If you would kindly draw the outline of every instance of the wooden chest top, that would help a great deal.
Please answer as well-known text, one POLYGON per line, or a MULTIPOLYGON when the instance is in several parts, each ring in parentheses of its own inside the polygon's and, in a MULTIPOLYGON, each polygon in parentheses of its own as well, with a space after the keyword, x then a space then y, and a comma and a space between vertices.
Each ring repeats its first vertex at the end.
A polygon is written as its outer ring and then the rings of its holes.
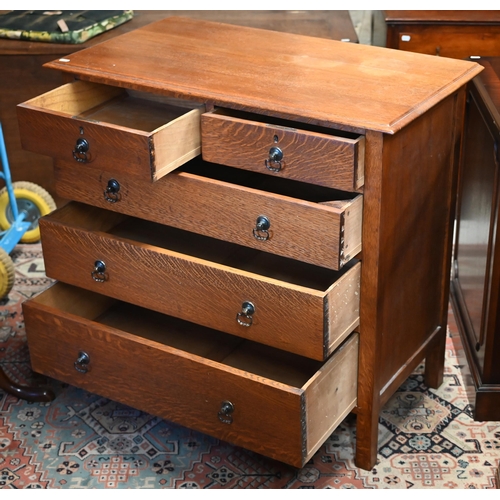
POLYGON ((221 106, 360 132, 366 129, 389 133, 394 133, 456 90, 481 71, 481 67, 475 63, 343 42, 178 17, 170 17, 58 60, 48 63, 47 67, 71 73, 90 81, 207 102, 221 106))

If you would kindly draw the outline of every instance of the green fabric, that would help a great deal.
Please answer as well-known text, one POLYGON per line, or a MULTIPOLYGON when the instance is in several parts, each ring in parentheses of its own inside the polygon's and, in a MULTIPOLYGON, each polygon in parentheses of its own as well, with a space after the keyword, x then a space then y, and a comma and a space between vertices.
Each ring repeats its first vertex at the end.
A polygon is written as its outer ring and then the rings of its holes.
POLYGON ((126 11, 12 11, 0 16, 0 38, 5 38, 43 42, 74 44, 82 43, 93 37, 111 29, 133 18, 133 10, 126 11), (63 19, 69 31, 63 32, 57 22, 63 19))

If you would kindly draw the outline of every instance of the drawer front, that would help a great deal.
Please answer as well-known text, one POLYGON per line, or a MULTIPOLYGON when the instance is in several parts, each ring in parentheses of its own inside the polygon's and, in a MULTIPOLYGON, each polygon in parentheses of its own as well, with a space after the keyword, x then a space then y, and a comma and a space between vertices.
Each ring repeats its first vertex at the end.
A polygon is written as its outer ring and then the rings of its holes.
POLYGON ((24 149, 74 163, 81 169, 103 169, 118 168, 126 174, 155 181, 199 154, 201 146, 200 127, 201 105, 193 109, 181 106, 182 101, 152 100, 146 99, 141 95, 116 88, 80 81, 63 86, 19 105, 17 109, 22 145, 24 149))
POLYGON ((500 25, 478 25, 474 26, 456 25, 438 25, 430 26, 422 25, 418 26, 412 25, 398 26, 395 33, 397 46, 393 48, 427 54, 460 59, 466 59, 471 56, 494 57, 498 56, 500 43, 500 25))
POLYGON ((147 312, 142 317, 140 311, 129 306, 113 311, 103 297, 59 283, 23 305, 32 366, 35 371, 222 439, 297 467, 302 467, 328 436, 356 404, 358 342, 356 333, 322 366, 299 357, 283 359, 275 349, 261 353, 258 345, 231 346, 233 353, 218 332, 198 330, 167 317, 152 321, 147 312), (191 351, 186 341, 190 337, 196 350, 205 339, 212 340, 213 346, 206 345, 205 350, 218 353, 216 359, 191 351), (129 331, 119 328, 123 323, 129 331), (179 348, 177 342, 185 343, 179 348))
MULTIPOLYGON (((57 193, 62 197, 179 228, 334 270, 338 270, 361 251, 362 207, 362 195, 354 195, 342 200, 334 199, 343 193, 334 190, 322 189, 320 196, 312 197, 313 201, 296 198, 294 192, 287 195, 262 190, 257 187, 262 178, 274 181, 268 177, 200 162, 196 170, 206 170, 207 176, 189 171, 179 171, 173 172, 160 181, 153 184, 133 178, 124 174, 82 169, 68 162, 57 162, 54 171, 57 193), (210 177, 210 170, 218 169, 224 171, 233 171, 221 178, 210 177), (228 182, 235 171, 247 183, 228 182)), ((292 190, 302 196, 302 184, 292 190)))
POLYGON ((76 203, 71 203, 40 220, 46 274, 52 278, 199 324, 322 361, 359 323, 359 262, 351 261, 340 273, 295 262, 291 268, 288 260, 177 230, 76 203))
POLYGON ((207 161, 305 182, 348 191, 360 190, 364 182, 364 137, 347 138, 316 132, 268 124, 228 115, 213 112, 204 114, 201 119, 202 141, 202 157, 207 161))

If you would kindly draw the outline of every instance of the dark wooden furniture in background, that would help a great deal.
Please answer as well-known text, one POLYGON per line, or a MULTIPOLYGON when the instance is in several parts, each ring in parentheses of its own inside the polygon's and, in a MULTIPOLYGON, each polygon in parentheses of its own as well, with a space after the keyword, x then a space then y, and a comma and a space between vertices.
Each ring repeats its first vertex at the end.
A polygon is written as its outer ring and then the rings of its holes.
POLYGON ((500 56, 500 10, 490 11, 485 10, 467 11, 448 10, 444 11, 420 10, 409 10, 405 11, 387 10, 385 14, 387 29, 387 47, 390 48, 446 57, 465 59, 471 56, 500 56))
POLYGON ((40 221, 47 276, 61 281, 23 306, 31 359, 34 370, 299 467, 303 466, 351 409, 357 413, 356 463, 368 470, 376 463, 379 410, 424 358, 426 383, 435 388, 442 382, 449 295, 452 236, 458 162, 467 82, 482 70, 479 65, 466 61, 432 58, 383 48, 172 17, 45 65, 78 80, 17 106, 23 147, 54 157, 56 190, 72 202, 40 221), (185 144, 193 146, 179 151, 179 160, 200 156, 169 174, 160 160, 171 147, 185 144), (166 126, 162 110, 180 99, 193 108, 166 126), (141 121, 155 115, 146 128, 141 121))
POLYGON ((45 43, 0 39, 0 114, 12 175, 14 181, 31 181, 45 188, 54 198, 57 203, 61 201, 54 189, 51 159, 22 150, 20 142, 16 113, 16 105, 62 84, 61 74, 45 70, 42 65, 47 62, 97 44, 155 21, 175 14, 190 17, 294 33, 338 40, 346 40, 357 43, 357 36, 347 10, 346 11, 194 11, 135 11, 132 20, 108 32, 93 38, 83 44, 73 45, 45 43))
POLYGON ((456 238, 453 259, 452 304, 475 387, 474 416, 475 420, 500 420, 500 233, 499 228, 500 190, 500 58, 480 58, 479 63, 484 66, 485 70, 469 84, 462 159, 459 178, 459 189, 456 238))

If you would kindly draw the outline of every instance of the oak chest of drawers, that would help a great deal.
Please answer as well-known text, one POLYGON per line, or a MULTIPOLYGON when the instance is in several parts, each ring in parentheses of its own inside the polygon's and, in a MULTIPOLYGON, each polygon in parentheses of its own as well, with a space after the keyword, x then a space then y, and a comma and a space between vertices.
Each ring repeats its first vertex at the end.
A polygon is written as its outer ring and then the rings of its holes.
POLYGON ((388 58, 386 49, 180 18, 169 18, 47 65, 68 75, 68 84, 17 107, 24 148, 53 157, 57 192, 71 202, 40 221, 46 274, 59 282, 23 306, 33 368, 37 371, 299 467, 304 465, 350 411, 357 414, 357 464, 370 469, 376 461, 378 415, 380 408, 424 357, 428 384, 438 386, 442 379, 448 298, 455 180, 464 106, 464 85, 481 70, 475 63, 399 53, 388 58))

